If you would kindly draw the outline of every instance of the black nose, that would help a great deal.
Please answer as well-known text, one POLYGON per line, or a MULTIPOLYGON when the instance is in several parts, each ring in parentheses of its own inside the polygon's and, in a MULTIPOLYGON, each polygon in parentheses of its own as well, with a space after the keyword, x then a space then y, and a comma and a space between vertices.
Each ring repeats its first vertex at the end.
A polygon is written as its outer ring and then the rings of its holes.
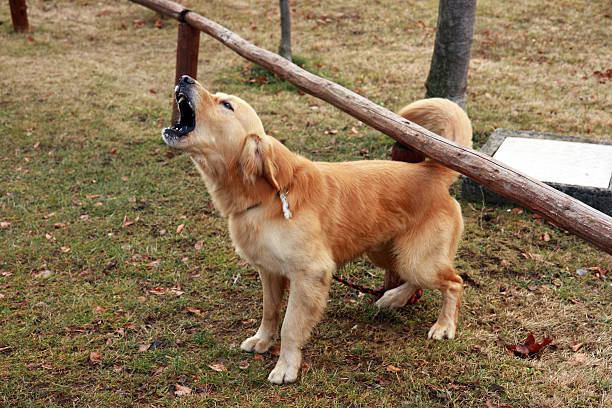
POLYGON ((180 77, 179 82, 180 85, 188 85, 195 84, 195 80, 189 76, 188 75, 184 75, 180 77))

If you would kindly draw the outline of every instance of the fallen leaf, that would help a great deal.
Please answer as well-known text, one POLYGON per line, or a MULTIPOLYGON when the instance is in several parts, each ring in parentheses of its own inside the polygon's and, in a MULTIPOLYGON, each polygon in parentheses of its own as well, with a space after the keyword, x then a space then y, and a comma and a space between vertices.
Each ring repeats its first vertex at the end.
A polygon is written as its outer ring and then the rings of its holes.
POLYGON ((106 310, 106 307, 102 306, 96 306, 93 310, 94 313, 98 313, 102 312, 106 310))
POLYGON ((154 288, 149 290, 149 293, 157 295, 161 295, 165 294, 168 290, 168 288, 164 287, 160 287, 162 288, 154 288))
POLYGON ((151 344, 149 343, 147 344, 141 344, 138 349, 138 352, 144 352, 148 350, 151 346, 151 344))
POLYGON ((208 366, 208 367, 217 372, 222 372, 227 371, 227 369, 225 365, 221 363, 214 363, 209 365, 208 366))
POLYGON ((153 376, 164 373, 165 372, 168 370, 168 367, 162 366, 163 367, 159 367, 152 371, 152 374, 153 376))
POLYGON ((570 349, 575 352, 576 352, 580 349, 581 349, 584 343, 580 343, 574 342, 570 344, 570 349))
POLYGON ((98 351, 91 351, 89 357, 89 361, 94 364, 101 364, 102 362, 102 354, 98 351))
POLYGON ((302 361, 301 367, 302 371, 306 371, 310 369, 311 367, 309 363, 305 361, 303 363, 302 361))
POLYGON ((62 246, 60 249, 61 252, 66 253, 70 251, 71 249, 71 248, 66 246, 62 246))
POLYGON ((386 368, 386 371, 389 372, 401 372, 401 369, 397 367, 392 365, 388 365, 386 368))
POLYGON ((185 292, 176 288, 171 288, 170 291, 173 294, 177 296, 180 296, 184 294, 185 292))
POLYGON ((201 315, 201 313, 202 313, 200 309, 193 308, 191 307, 186 307, 186 309, 185 310, 190 313, 196 314, 197 315, 201 315))
POLYGON ((128 216, 124 216, 122 227, 124 228, 134 224, 135 223, 139 221, 139 216, 137 216, 134 220, 130 220, 128 216))
POLYGON ((239 368, 240 370, 244 370, 248 369, 250 365, 248 361, 244 361, 239 364, 239 368))
POLYGON ((66 224, 64 223, 58 222, 60 223, 56 223, 52 226, 57 229, 62 228, 66 228, 66 224))
POLYGON ((181 224, 177 227, 176 232, 178 234, 180 234, 183 229, 184 229, 185 225, 184 223, 182 224, 181 224))
POLYGON ((192 393, 192 389, 186 386, 181 385, 177 383, 176 385, 175 383, 175 389, 174 394, 178 397, 182 397, 188 395, 190 395, 192 393))
POLYGON ((202 240, 195 242, 194 248, 199 251, 199 250, 203 249, 204 245, 204 241, 202 240))
POLYGON ((521 208, 516 207, 511 210, 513 214, 519 214, 523 213, 523 209, 521 208))
POLYGON ((534 284, 530 284, 527 286, 528 290, 533 291, 537 290, 539 287, 539 286, 534 284))
POLYGON ((571 364, 575 366, 581 365, 585 363, 586 363, 586 355, 583 353, 576 353, 574 356, 573 362, 571 364))
POLYGON ((11 223, 6 221, 2 221, 1 223, 0 221, 0 227, 3 228, 8 228, 11 224, 11 223))
POLYGON ((530 333, 523 344, 515 345, 506 345, 506 348, 511 351, 516 355, 522 357, 532 356, 540 351, 551 343, 553 339, 551 338, 544 338, 541 343, 536 343, 534 337, 532 333, 530 333))
POLYGON ((43 214, 43 219, 47 219, 52 217, 56 214, 55 212, 51 212, 51 213, 44 215, 43 214))
POLYGON ((271 354, 277 357, 280 356, 280 347, 277 345, 271 347, 270 352, 271 354))
POLYGON ((52 274, 53 273, 49 270, 41 270, 41 271, 34 273, 34 277, 37 278, 45 279, 49 278, 52 274))

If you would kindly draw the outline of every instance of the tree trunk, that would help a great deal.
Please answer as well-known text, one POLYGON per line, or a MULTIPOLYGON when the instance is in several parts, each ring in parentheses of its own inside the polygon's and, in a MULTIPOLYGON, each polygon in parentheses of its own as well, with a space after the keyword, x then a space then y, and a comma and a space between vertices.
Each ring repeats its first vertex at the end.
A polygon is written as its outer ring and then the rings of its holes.
POLYGON ((434 50, 429 73, 426 83, 426 98, 439 97, 446 98, 458 104, 465 110, 466 106, 466 95, 467 77, 473 36, 476 6, 476 0, 440 0, 434 50))
POLYGON ((289 0, 279 0, 280 4, 281 24, 281 41, 279 49, 279 55, 288 60, 292 62, 291 43, 291 34, 290 11, 290 7, 289 0))

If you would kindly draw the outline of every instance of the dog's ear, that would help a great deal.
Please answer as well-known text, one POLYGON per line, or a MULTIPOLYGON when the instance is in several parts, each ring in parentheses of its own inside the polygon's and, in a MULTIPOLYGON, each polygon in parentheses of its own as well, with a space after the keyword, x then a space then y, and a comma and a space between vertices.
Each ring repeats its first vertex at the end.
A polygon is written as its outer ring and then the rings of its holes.
POLYGON ((282 188, 286 188, 293 174, 293 163, 290 151, 275 139, 265 136, 263 137, 256 134, 249 134, 246 138, 239 158, 239 162, 246 179, 253 182, 256 177, 263 177, 275 190, 280 192, 282 188))

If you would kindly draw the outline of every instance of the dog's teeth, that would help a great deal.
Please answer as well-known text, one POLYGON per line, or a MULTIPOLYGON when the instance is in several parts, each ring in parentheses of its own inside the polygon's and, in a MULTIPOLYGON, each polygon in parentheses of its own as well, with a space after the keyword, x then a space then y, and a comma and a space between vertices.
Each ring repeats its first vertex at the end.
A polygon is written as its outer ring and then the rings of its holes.
POLYGON ((180 86, 176 85, 174 90, 176 94, 177 90, 178 92, 179 87, 180 86))
POLYGON ((183 102, 184 99, 185 101, 185 97, 183 96, 181 96, 178 101, 179 103, 183 102))

